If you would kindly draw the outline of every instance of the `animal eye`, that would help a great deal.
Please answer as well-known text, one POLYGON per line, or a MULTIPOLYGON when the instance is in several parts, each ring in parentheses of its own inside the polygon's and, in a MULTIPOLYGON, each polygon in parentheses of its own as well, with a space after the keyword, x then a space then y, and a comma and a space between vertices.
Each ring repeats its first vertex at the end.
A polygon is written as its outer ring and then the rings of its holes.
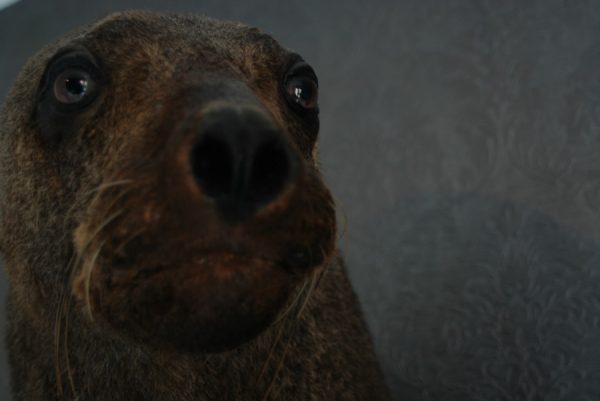
POLYGON ((54 80, 53 87, 53 92, 54 96, 60 103, 67 104, 75 104, 87 100, 96 89, 96 82, 87 71, 79 68, 75 68, 73 69, 68 69, 58 74, 54 80))
POLYGON ((318 106, 318 85, 315 79, 308 76, 293 76, 288 78, 286 85, 286 93, 290 102, 303 108, 309 110, 315 110, 318 106))
POLYGON ((319 110, 318 105, 318 81, 315 72, 307 63, 300 59, 288 68, 283 80, 282 89, 283 94, 290 106, 305 117, 308 118, 316 116, 319 110))

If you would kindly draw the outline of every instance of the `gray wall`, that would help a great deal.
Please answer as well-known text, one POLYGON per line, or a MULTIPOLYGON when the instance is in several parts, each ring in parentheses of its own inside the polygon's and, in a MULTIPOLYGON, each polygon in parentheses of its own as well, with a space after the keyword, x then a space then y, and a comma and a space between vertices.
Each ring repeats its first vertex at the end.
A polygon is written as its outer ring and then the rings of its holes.
MULTIPOLYGON (((47 41, 76 26, 117 9, 136 7, 200 12, 259 26, 305 56, 316 68, 322 87, 321 155, 323 171, 338 200, 346 228, 341 243, 376 342, 378 352, 396 400, 512 400, 576 401, 600 400, 600 1, 518 0, 437 0, 340 1, 295 0, 101 1, 96 2, 24 0, 0 13, 0 95, 4 95, 25 58, 47 41)), ((0 399, 7 399, 7 372, 2 369, 0 399)))

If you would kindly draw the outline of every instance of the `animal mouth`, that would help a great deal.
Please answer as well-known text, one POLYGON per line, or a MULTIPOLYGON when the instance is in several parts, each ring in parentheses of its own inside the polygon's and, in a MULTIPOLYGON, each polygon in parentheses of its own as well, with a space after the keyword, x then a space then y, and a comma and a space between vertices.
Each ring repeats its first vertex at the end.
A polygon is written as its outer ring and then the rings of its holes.
POLYGON ((289 246, 282 251, 278 251, 282 244, 272 239, 273 247, 268 253, 249 252, 248 247, 238 243, 238 252, 212 244, 203 250, 179 249, 167 242, 165 249, 142 240, 125 259, 109 249, 85 250, 83 266, 75 277, 72 288, 76 299, 94 322, 116 334, 156 348, 188 353, 218 352, 235 347, 257 336, 282 314, 304 283, 315 278, 325 264, 327 252, 289 246))
POLYGON ((273 320, 297 280, 271 261, 261 258, 241 256, 233 254, 210 254, 190 262, 173 266, 166 265, 140 269, 134 272, 119 272, 110 278, 111 282, 105 286, 105 296, 100 311, 101 315, 112 317, 110 324, 146 342, 165 344, 185 352, 217 351, 237 345, 254 336, 273 320))

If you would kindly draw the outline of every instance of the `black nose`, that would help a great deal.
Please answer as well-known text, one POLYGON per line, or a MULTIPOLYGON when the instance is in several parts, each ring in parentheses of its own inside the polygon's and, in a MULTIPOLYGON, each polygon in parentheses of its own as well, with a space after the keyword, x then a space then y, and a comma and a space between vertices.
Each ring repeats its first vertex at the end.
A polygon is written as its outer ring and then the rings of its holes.
POLYGON ((238 222, 252 215, 259 209, 275 200, 283 191, 292 179, 297 163, 286 141, 262 113, 252 110, 224 109, 205 115, 197 143, 191 149, 190 160, 193 174, 204 195, 212 200, 223 217, 230 222, 238 222))

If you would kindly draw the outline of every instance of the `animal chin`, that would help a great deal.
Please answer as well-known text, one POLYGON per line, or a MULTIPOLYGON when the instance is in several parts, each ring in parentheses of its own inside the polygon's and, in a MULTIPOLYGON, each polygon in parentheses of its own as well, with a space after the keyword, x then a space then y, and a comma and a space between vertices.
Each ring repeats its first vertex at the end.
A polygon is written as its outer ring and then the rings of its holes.
POLYGON ((261 258, 224 253, 206 255, 186 263, 138 266, 102 274, 103 269, 96 268, 93 282, 86 291, 85 278, 81 274, 74 282, 74 293, 88 309, 95 322, 108 326, 121 336, 155 347, 189 353, 222 351, 234 347, 255 337, 273 321, 303 278, 282 267, 279 263, 261 258))

